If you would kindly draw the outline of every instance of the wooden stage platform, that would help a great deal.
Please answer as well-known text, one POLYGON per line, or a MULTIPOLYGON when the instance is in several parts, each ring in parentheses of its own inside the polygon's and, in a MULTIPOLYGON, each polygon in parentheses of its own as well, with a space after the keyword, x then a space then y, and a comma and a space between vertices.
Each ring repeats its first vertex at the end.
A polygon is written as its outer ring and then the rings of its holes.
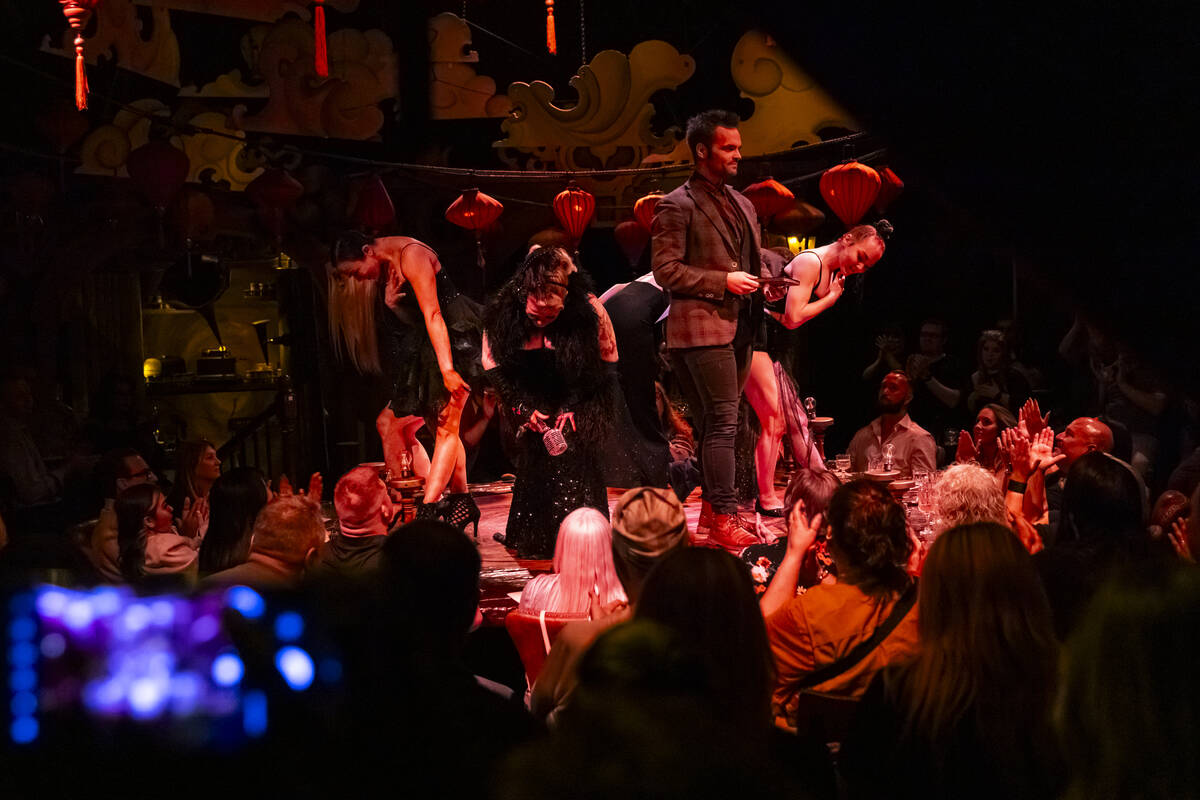
MULTIPOLYGON (((526 583, 535 575, 552 571, 551 560, 535 560, 517 559, 514 553, 493 539, 493 533, 504 533, 511 500, 511 493, 507 484, 472 485, 471 490, 481 511, 478 546, 482 562, 481 587, 481 606, 486 624, 503 625, 504 616, 517 605, 509 594, 521 591, 526 583)), ((697 488, 684 502, 690 532, 694 531, 699 518, 701 506, 700 493, 697 488)), ((762 523, 779 536, 785 533, 785 522, 782 518, 762 517, 762 523)), ((608 497, 610 510, 626 490, 610 488, 608 497)), ((741 508, 742 517, 750 520, 754 517, 753 504, 741 508)))

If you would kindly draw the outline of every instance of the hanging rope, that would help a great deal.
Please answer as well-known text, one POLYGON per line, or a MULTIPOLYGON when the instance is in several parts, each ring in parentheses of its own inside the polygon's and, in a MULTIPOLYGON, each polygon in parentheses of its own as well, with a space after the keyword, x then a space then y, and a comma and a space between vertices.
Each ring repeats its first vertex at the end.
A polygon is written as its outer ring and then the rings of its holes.
POLYGON ((585 15, 585 5, 584 0, 579 0, 580 14, 580 31, 581 53, 581 65, 585 65, 588 63, 587 58, 586 26, 585 15))

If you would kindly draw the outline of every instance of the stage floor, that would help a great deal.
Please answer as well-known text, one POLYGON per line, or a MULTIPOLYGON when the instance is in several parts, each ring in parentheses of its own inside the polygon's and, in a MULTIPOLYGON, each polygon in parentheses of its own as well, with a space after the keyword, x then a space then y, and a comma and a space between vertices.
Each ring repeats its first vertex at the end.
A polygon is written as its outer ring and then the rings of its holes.
MULTIPOLYGON (((503 483, 472 486, 471 490, 481 511, 478 546, 482 562, 481 583, 481 606, 487 624, 502 625, 504 616, 517 605, 509 594, 519 592, 534 575, 552 571, 552 561, 517 559, 514 553, 493 539, 493 533, 504 533, 511 501, 511 493, 503 483)), ((690 532, 694 531, 699 518, 701 506, 700 493, 698 488, 684 502, 690 532)), ((777 535, 785 534, 785 520, 781 518, 761 517, 762 523, 777 535)), ((610 488, 608 495, 610 511, 626 490, 610 488)), ((745 519, 754 518, 754 506, 742 506, 741 513, 745 519)))

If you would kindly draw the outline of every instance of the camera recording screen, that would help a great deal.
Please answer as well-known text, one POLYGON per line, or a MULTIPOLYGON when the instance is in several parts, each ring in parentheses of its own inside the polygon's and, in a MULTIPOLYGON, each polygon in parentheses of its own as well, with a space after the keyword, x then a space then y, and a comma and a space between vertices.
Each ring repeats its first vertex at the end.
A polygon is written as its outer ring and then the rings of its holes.
POLYGON ((105 587, 84 591, 45 586, 9 599, 8 644, 11 743, 32 744, 55 717, 89 718, 103 727, 105 723, 151 725, 183 743, 202 746, 260 736, 267 727, 267 694, 245 682, 246 667, 221 618, 230 607, 259 628, 266 626, 275 647, 274 667, 289 689, 302 692, 314 681, 313 659, 298 644, 304 630, 304 617, 292 610, 268 613, 264 597, 244 586, 187 596, 169 595, 142 597, 125 588, 105 587))

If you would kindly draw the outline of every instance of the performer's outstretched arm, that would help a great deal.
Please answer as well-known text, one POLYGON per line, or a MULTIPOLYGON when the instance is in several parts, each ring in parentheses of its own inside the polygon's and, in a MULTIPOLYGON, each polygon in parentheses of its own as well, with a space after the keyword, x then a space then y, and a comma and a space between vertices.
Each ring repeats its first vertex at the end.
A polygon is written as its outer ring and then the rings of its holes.
MULTIPOLYGON (((437 298, 436 273, 438 262, 432 251, 419 247, 410 249, 411 254, 402 255, 400 259, 400 270, 404 278, 412 288, 420 307, 446 390, 452 394, 469 392, 470 388, 455 370, 452 358, 449 337, 437 298)), ((389 275, 389 289, 391 280, 389 275)))

